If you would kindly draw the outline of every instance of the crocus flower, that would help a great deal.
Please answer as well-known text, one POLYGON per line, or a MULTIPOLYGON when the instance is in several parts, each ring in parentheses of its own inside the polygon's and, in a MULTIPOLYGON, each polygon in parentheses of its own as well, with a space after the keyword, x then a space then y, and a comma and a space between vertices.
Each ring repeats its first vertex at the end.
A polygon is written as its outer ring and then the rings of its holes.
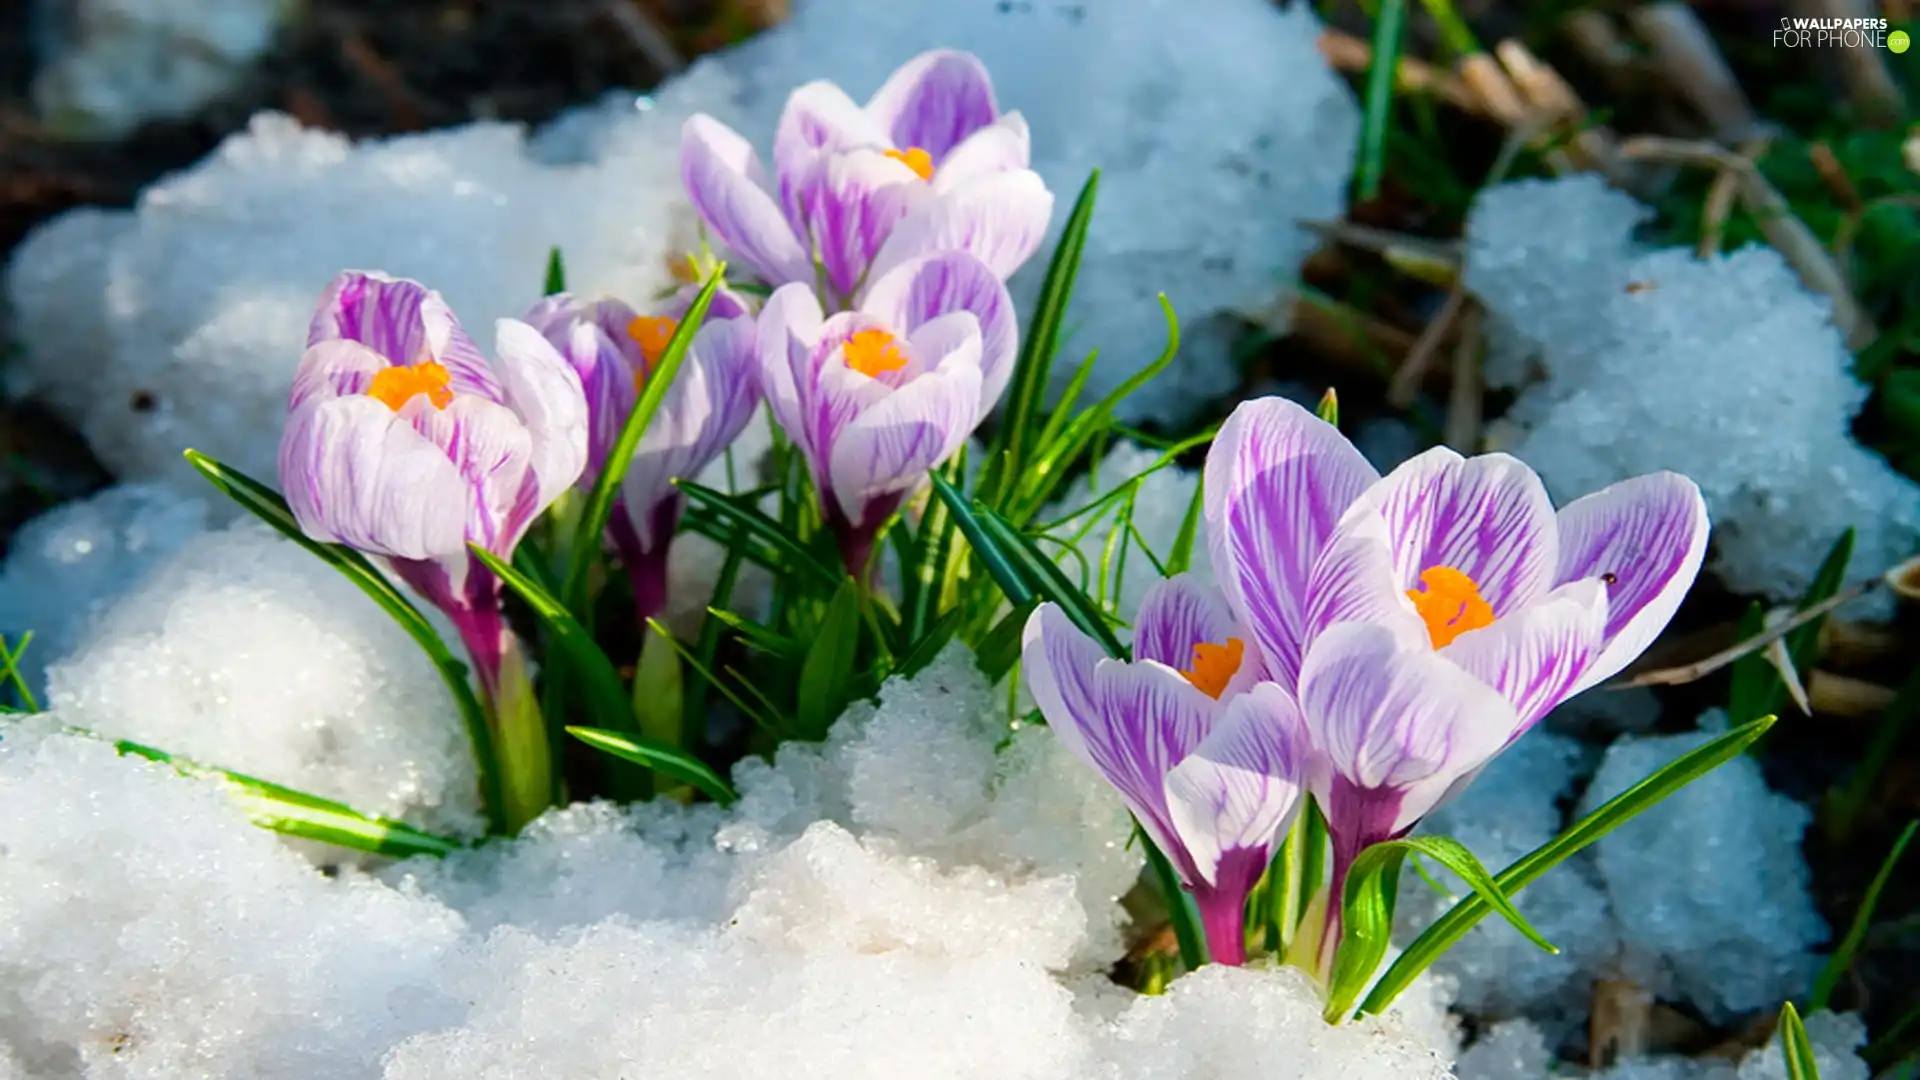
POLYGON ((852 304, 863 284, 918 256, 948 249, 967 250, 1006 279, 1035 252, 1052 214, 1052 196, 1029 164, 1029 132, 1018 112, 999 113, 989 75, 977 58, 962 52, 933 51, 910 60, 861 108, 831 82, 812 82, 791 94, 776 132, 771 176, 745 138, 707 114, 695 115, 683 128, 682 163, 684 184, 704 221, 744 265, 771 285, 823 283, 830 308, 852 304))
POLYGON ((1209 455, 1204 483, 1210 548, 1223 591, 1282 685, 1294 687, 1314 753, 1311 785, 1335 842, 1335 883, 1365 846, 1404 835, 1423 816, 1461 790, 1486 763, 1561 701, 1617 673, 1640 654, 1668 623, 1701 567, 1709 528, 1698 487, 1678 474, 1657 473, 1628 480, 1554 510, 1539 477, 1503 453, 1464 458, 1443 447, 1424 452, 1380 479, 1338 431, 1292 402, 1271 398, 1242 404, 1224 425, 1209 455))
POLYGON ((1156 584, 1143 599, 1135 624, 1135 660, 1112 659, 1053 604, 1043 604, 1031 615, 1024 631, 1023 668, 1038 706, 1061 743, 1115 787, 1196 900, 1214 961, 1234 965, 1244 962, 1244 906, 1297 809, 1305 750, 1299 711, 1290 693, 1264 678, 1263 661, 1216 591, 1183 574, 1156 584))
POLYGON ((497 723, 502 768, 524 811, 537 812, 546 780, 544 737, 535 707, 526 731, 524 673, 517 668, 519 650, 501 615, 501 583, 469 552, 469 542, 507 559, 534 519, 579 477, 587 456, 587 412, 579 377, 539 332, 524 322, 502 318, 496 328, 497 369, 487 363, 440 296, 417 283, 375 273, 347 272, 335 279, 322 297, 293 385, 278 461, 282 486, 293 514, 307 535, 385 558, 397 576, 448 614, 470 654, 497 723))
POLYGON ((806 285, 785 285, 770 296, 759 320, 758 348, 764 391, 776 419, 806 459, 828 523, 836 534, 849 571, 863 580, 874 537, 884 521, 926 480, 927 473, 954 454, 995 404, 1010 378, 1017 348, 1017 324, 1005 286, 991 268, 963 251, 948 251, 905 262, 871 284, 856 310, 827 316, 806 285))
MULTIPOLYGON (((726 290, 717 291, 680 369, 642 437, 624 479, 608 532, 632 580, 636 609, 642 624, 665 607, 667 554, 685 502, 672 480, 696 476, 736 438, 760 401, 755 316, 743 297, 726 290)), ((642 315, 615 298, 586 302, 565 294, 547 297, 526 316, 566 358, 584 386, 589 422, 587 465, 578 484, 589 489, 600 475, 613 445, 672 336, 699 290, 692 286, 679 291, 650 315, 642 315)))

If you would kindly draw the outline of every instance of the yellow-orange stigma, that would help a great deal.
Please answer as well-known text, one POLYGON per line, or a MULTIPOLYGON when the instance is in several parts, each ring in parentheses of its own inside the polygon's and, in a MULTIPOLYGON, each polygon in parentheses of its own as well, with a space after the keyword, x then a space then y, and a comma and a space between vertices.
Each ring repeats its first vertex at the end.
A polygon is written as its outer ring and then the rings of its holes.
POLYGON ((911 147, 904 150, 887 150, 884 155, 904 164, 923 180, 931 180, 935 170, 934 163, 928 151, 918 147, 911 147))
POLYGON ((1192 667, 1180 673, 1194 686, 1215 699, 1219 699, 1242 664, 1244 657, 1244 642, 1237 638, 1229 638, 1224 645, 1203 642, 1194 645, 1192 667))
POLYGON ((1424 590, 1408 590, 1407 594, 1425 623, 1435 648, 1445 647, 1462 634, 1491 625, 1496 620, 1490 605, 1480 594, 1477 585, 1467 574, 1445 565, 1426 568, 1419 577, 1424 590))
POLYGON ((898 370, 906 364, 906 357, 897 340, 889 333, 876 329, 858 331, 848 339, 844 347, 844 353, 848 367, 870 377, 878 377, 881 373, 898 370))
MULTIPOLYGON (((670 317, 642 315, 633 319, 627 326, 627 334, 640 348, 645 368, 649 370, 657 365, 673 335, 678 330, 678 320, 670 317)), ((644 372, 636 372, 636 384, 642 379, 644 372)))
POLYGON ((384 403, 396 413, 415 396, 425 394, 436 409, 444 409, 452 400, 454 395, 450 388, 450 374, 445 367, 435 361, 425 361, 415 366, 390 366, 376 373, 366 391, 366 395, 384 403))

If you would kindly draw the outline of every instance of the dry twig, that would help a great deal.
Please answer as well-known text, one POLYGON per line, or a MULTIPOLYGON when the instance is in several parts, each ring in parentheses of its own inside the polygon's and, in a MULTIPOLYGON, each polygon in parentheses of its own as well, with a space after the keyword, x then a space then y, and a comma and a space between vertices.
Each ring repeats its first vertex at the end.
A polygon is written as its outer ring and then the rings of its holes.
POLYGON ((1731 144, 1760 135, 1760 125, 1738 82, 1708 31, 1690 7, 1672 0, 1634 8, 1627 17, 1635 32, 1649 45, 1656 64, 1685 99, 1709 123, 1716 139, 1731 144))
POLYGON ((1859 351, 1877 337, 1877 329, 1853 296, 1840 269, 1808 227, 1795 215, 1787 202, 1750 160, 1710 143, 1642 135, 1623 142, 1619 152, 1627 159, 1665 161, 1738 172, 1740 196, 1770 244, 1788 261, 1808 288, 1828 297, 1833 303, 1835 324, 1841 329, 1849 348, 1859 351))
MULTIPOLYGON (((1430 94, 1466 111, 1485 116, 1493 116, 1484 102, 1455 74, 1442 71, 1417 58, 1402 56, 1396 64, 1395 87, 1402 94, 1430 94)), ((1335 29, 1325 29, 1317 43, 1323 56, 1334 70, 1353 73, 1364 73, 1371 67, 1373 50, 1369 41, 1335 29)))
POLYGON ((1422 385, 1426 382, 1434 360, 1468 301, 1463 281, 1456 281, 1436 315, 1429 321, 1402 360, 1389 383, 1388 400, 1396 407, 1404 409, 1412 405, 1422 385))
POLYGON ((1651 671, 1608 685, 1609 689, 1627 689, 1632 687, 1660 685, 1681 685, 1695 681, 1769 645, 1776 640, 1857 598, 1880 582, 1867 581, 1840 591, 1828 599, 1799 612, 1771 627, 1730 647, 1694 663, 1651 671))
MULTIPOLYGON (((1739 193, 1740 174, 1734 170, 1721 169, 1709 188, 1703 207, 1702 233, 1697 249, 1698 255, 1703 258, 1711 257, 1719 252, 1727 222, 1739 193)), ((1759 138, 1747 142, 1740 147, 1741 156, 1756 163, 1764 154, 1771 140, 1759 138)))
POLYGON ((1482 331, 1483 313, 1477 304, 1469 303, 1460 316, 1444 441, 1462 455, 1472 455, 1478 451, 1484 388, 1481 369, 1484 341, 1482 331))

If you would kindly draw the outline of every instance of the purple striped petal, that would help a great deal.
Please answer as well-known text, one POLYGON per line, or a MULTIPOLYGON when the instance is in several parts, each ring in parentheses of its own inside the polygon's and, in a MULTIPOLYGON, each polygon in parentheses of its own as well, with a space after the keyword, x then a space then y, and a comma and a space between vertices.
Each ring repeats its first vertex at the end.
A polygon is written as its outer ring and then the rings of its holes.
POLYGON ((886 130, 838 86, 824 79, 801 86, 789 95, 776 129, 773 151, 775 173, 784 180, 796 176, 810 165, 815 151, 824 149, 887 148, 891 147, 886 130))
POLYGON ((1030 170, 1015 170, 975 179, 929 199, 896 225, 873 262, 873 275, 880 275, 918 256, 952 250, 966 251, 985 263, 1001 280, 1011 276, 1032 256, 1045 236, 1053 208, 1053 197, 1038 174, 1030 170))
POLYGON ((756 365, 756 328, 752 318, 710 320, 697 334, 687 358, 641 442, 622 484, 622 496, 642 551, 652 551, 670 538, 674 521, 663 521, 658 509, 679 496, 672 479, 694 477, 731 444, 751 418, 759 399, 756 365))
POLYGON ((1238 895, 1242 901, 1266 868, 1279 834, 1289 825, 1297 809, 1307 750, 1298 706, 1284 690, 1271 682, 1259 684, 1228 702, 1218 722, 1194 750, 1167 775, 1165 786, 1170 820, 1199 874, 1201 883, 1238 895), (1251 876, 1241 881, 1222 881, 1220 868, 1250 865, 1251 876), (1231 859, 1235 852, 1252 852, 1253 859, 1231 859))
POLYGON ((934 197, 928 185, 907 165, 874 150, 860 149, 818 154, 799 177, 797 203, 805 230, 820 258, 830 287, 838 297, 851 297, 866 276, 869 266, 895 227, 918 206, 934 197))
POLYGON ((1027 123, 1017 111, 1002 116, 991 125, 973 133, 942 160, 931 182, 937 193, 945 193, 971 180, 997 173, 1027 169, 1030 164, 1030 135, 1027 123))
POLYGON ((314 402, 290 414, 278 449, 280 484, 294 516, 307 536, 390 558, 425 560, 458 557, 465 553, 465 524, 469 511, 471 490, 447 455, 420 435, 408 421, 379 401, 361 395, 314 402))
POLYGON ((704 114, 690 117, 684 126, 681 145, 682 179, 691 200, 707 225, 748 268, 772 285, 813 281, 813 264, 788 219, 765 186, 764 170, 749 143, 733 130, 704 114))
POLYGON ((622 338, 626 337, 624 328, 633 317, 630 308, 616 300, 605 300, 582 307, 575 307, 564 321, 555 318, 543 326, 530 315, 528 322, 536 326, 561 353, 580 380, 587 407, 588 425, 587 463, 578 480, 578 486, 590 487, 603 469, 608 454, 635 402, 634 357, 606 327, 616 323, 622 338))
POLYGON ((1597 579, 1584 579, 1556 589, 1541 600, 1484 628, 1464 633, 1438 653, 1502 694, 1517 713, 1518 725, 1508 738, 1509 744, 1569 696, 1600 655, 1608 616, 1607 592, 1597 579))
POLYGON ((806 422, 801 389, 814 383, 813 358, 825 321, 817 298, 807 285, 796 283, 780 287, 771 294, 757 321, 756 351, 762 388, 775 420, 809 460, 816 460, 823 448, 813 440, 812 426, 806 422))
POLYGON ((1520 461, 1506 454, 1489 454, 1466 459, 1446 447, 1436 447, 1413 457, 1391 473, 1366 496, 1385 516, 1394 552, 1395 570, 1403 589, 1420 589, 1420 575, 1430 567, 1448 567, 1468 575, 1498 618, 1518 609, 1549 590, 1558 556, 1553 507, 1537 475, 1520 461))
POLYGON ((917 56, 898 69, 867 103, 867 112, 898 148, 924 148, 937 164, 974 132, 992 123, 998 114, 991 79, 984 65, 974 56, 960 51, 934 50, 917 56))
POLYGON ((1102 775, 1126 801, 1154 842, 1168 855, 1185 882, 1200 879, 1170 822, 1165 791, 1166 775, 1198 745, 1218 715, 1219 705, 1167 667, 1146 660, 1130 664, 1106 657, 1098 645, 1072 625, 1056 605, 1044 603, 1029 618, 1023 637, 1023 669, 1039 708, 1063 746, 1102 775))
POLYGON ((914 490, 925 481, 927 473, 963 447, 979 418, 980 374, 974 357, 952 358, 941 370, 924 374, 854 416, 833 441, 828 469, 832 493, 849 523, 856 527, 870 526, 870 504, 881 497, 914 490))
POLYGON ((1264 668, 1249 634, 1237 623, 1219 590, 1186 573, 1157 582, 1144 594, 1134 621, 1133 651, 1136 658, 1155 661, 1182 672, 1195 668, 1195 647, 1201 644, 1224 645, 1230 640, 1241 640, 1244 649, 1241 662, 1219 698, 1228 700, 1259 682, 1264 676, 1264 668))
POLYGON ((449 458, 460 474, 468 499, 464 517, 466 539, 502 556, 509 555, 532 516, 527 507, 539 485, 530 468, 536 445, 526 426, 507 408, 476 397, 456 395, 446 408, 435 408, 424 395, 411 398, 397 415, 449 458))
POLYGON ((1364 498, 1351 507, 1337 525, 1310 574, 1301 640, 1302 653, 1311 649, 1313 641, 1329 627, 1345 622, 1367 622, 1389 628, 1405 649, 1431 648, 1430 632, 1398 581, 1387 523, 1376 507, 1364 498))
POLYGON ((1386 835, 1398 835, 1437 805, 1456 780, 1496 755, 1519 724, 1513 709, 1498 692, 1437 653, 1405 649, 1389 629, 1365 623, 1343 623, 1326 630, 1308 653, 1300 677, 1300 702, 1311 741, 1326 766, 1315 778, 1316 790, 1328 812, 1330 826, 1350 837, 1381 838, 1379 821, 1347 823, 1336 819, 1335 776, 1351 789, 1346 795, 1371 793, 1368 799, 1394 799, 1386 835))
POLYGON ((358 342, 335 339, 320 342, 306 349, 295 372, 288 407, 290 413, 311 402, 365 394, 378 372, 390 365, 384 357, 358 342))
POLYGON ((912 337, 923 325, 957 312, 969 312, 977 318, 982 342, 981 357, 983 416, 997 402, 1012 374, 1018 351, 1018 325, 1013 303, 1001 277, 991 267, 963 251, 945 251, 908 260, 870 282, 857 308, 912 337))
POLYGON ((496 324, 496 347, 506 405, 525 428, 530 439, 529 467, 535 480, 532 512, 508 520, 502 539, 510 549, 534 518, 577 481, 586 467, 589 441, 589 413, 580 378, 559 352, 535 327, 515 319, 499 319, 496 324))
POLYGON ((308 346, 327 340, 343 339, 363 344, 395 366, 412 366, 428 359, 439 363, 449 371, 451 389, 456 393, 477 395, 496 402, 501 400, 498 380, 439 293, 413 280, 396 278, 380 272, 344 271, 325 289, 310 325, 308 346))
POLYGON ((1378 477, 1359 452, 1334 428, 1290 400, 1272 397, 1242 403, 1226 421, 1209 452, 1204 473, 1204 505, 1213 569, 1231 608, 1251 632, 1271 675, 1286 689, 1295 686, 1299 676, 1310 573, 1343 514, 1378 477))
POLYGON ((1608 617, 1605 649, 1570 693, 1598 684, 1626 667, 1644 651, 1667 625, 1698 574, 1706 550, 1709 528, 1706 506, 1695 483, 1670 471, 1633 478, 1570 503, 1558 513, 1559 559, 1555 580, 1563 583, 1585 578, 1612 579, 1608 587, 1608 617))

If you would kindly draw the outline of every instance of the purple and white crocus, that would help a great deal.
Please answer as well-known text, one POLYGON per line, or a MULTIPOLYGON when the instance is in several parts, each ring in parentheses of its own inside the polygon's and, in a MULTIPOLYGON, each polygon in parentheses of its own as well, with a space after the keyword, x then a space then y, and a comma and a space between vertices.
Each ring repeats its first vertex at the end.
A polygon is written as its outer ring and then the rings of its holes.
MULTIPOLYGON (((696 476, 740 434, 760 401, 756 316, 744 298, 725 289, 716 292, 687 355, 641 439, 623 480, 607 533, 631 579, 639 626, 666 608, 668 551, 686 501, 672 481, 696 476)), ((535 306, 525 320, 541 331, 571 365, 584 387, 589 423, 587 466, 578 479, 581 487, 591 487, 603 469, 616 439, 699 289, 689 285, 661 304, 653 314, 644 316, 616 298, 586 302, 566 294, 548 297, 535 306)))
POLYGON ((502 583, 469 552, 469 542, 507 560, 536 517, 575 482, 586 464, 589 418, 579 376, 532 325, 505 318, 496 323, 497 366, 488 364, 439 294, 413 281, 358 271, 340 274, 323 293, 293 384, 278 460, 282 490, 304 533, 384 558, 397 576, 449 616, 468 650, 496 725, 496 745, 511 807, 522 821, 538 811, 550 791, 538 708, 523 716, 531 700, 517 642, 502 615, 502 583))
POLYGON ((1504 453, 1464 458, 1444 448, 1426 451, 1381 478, 1338 430, 1292 402, 1270 397, 1242 404, 1223 426, 1208 456, 1204 487, 1212 566, 1235 617, 1245 625, 1275 680, 1295 693, 1312 750, 1308 781, 1335 844, 1333 915, 1346 868, 1370 844, 1403 836, 1425 815, 1461 791, 1483 767, 1561 701, 1614 675, 1637 657, 1668 623, 1700 570, 1709 524, 1701 493, 1686 477, 1662 472, 1624 481, 1555 511, 1537 474, 1504 453))
POLYGON ((1297 810, 1308 751, 1299 710, 1289 692, 1265 678, 1264 661, 1217 591, 1183 574, 1158 583, 1144 596, 1135 624, 1134 660, 1112 659, 1054 604, 1042 604, 1030 617, 1024 633, 1023 666, 1036 703, 1060 742, 1115 787, 1196 900, 1213 961, 1231 965, 1244 963, 1244 910, 1297 810))
POLYGON ((957 452, 999 398, 1012 374, 1019 333, 1011 299, 994 269, 958 250, 914 258, 870 283, 856 309, 827 316, 806 284, 789 284, 773 292, 760 315, 758 345, 763 390, 776 420, 806 458, 826 521, 836 536, 848 571, 864 583, 874 539, 886 519, 927 480, 927 474, 957 452))
POLYGON ((1032 255, 1044 236, 1052 211, 1052 195, 1029 165, 1029 130, 1018 112, 1000 113, 988 73, 975 56, 944 50, 921 54, 897 70, 863 108, 830 82, 813 82, 792 92, 777 128, 770 176, 747 139, 708 115, 693 115, 683 128, 682 167, 685 187, 708 228, 732 251, 735 260, 773 286, 799 283, 818 288, 829 311, 854 306, 864 285, 918 256, 946 250, 967 250, 1005 280, 1032 255))

